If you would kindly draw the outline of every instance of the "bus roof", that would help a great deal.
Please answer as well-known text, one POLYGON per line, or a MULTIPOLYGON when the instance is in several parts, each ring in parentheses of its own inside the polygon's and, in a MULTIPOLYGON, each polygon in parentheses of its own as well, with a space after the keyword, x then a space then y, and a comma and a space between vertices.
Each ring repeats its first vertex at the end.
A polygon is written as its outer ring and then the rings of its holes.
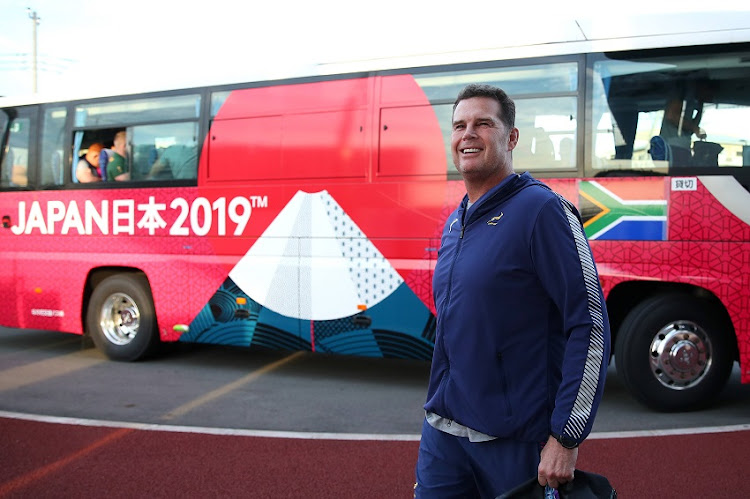
POLYGON ((175 90, 197 89, 215 85, 230 85, 251 82, 272 84, 286 79, 330 76, 455 64, 589 53, 750 42, 750 11, 719 11, 713 12, 686 12, 670 14, 648 14, 623 17, 601 17, 569 20, 551 19, 536 19, 533 26, 503 26, 496 47, 435 53, 400 55, 349 61, 325 61, 312 66, 307 74, 275 74, 271 77, 232 81, 219 81, 190 87, 139 89, 120 93, 54 94, 50 93, 13 97, 0 97, 0 107, 4 107, 87 99, 175 90))
POLYGON ((460 52, 399 56, 361 61, 331 62, 320 64, 326 74, 367 70, 376 70, 498 60, 507 60, 556 55, 630 50, 746 42, 750 41, 750 11, 732 12, 695 12, 668 14, 637 15, 621 18, 593 18, 569 20, 541 19, 532 27, 528 25, 517 27, 519 36, 507 36, 496 47, 460 52))

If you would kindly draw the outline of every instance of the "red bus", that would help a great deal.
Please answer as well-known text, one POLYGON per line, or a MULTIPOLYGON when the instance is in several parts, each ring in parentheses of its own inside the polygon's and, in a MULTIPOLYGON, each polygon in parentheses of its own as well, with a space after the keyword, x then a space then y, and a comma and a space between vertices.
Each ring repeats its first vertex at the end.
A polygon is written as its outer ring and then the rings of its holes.
POLYGON ((729 29, 679 35, 599 40, 505 50, 467 62, 431 65, 96 98, 0 100, 0 300, 0 325, 86 334, 113 360, 137 360, 149 354, 161 342, 187 341, 380 357, 430 359, 436 330, 431 279, 444 220, 466 192, 449 152, 452 103, 461 87, 473 81, 502 86, 516 100, 521 141, 513 154, 517 171, 530 171, 580 207, 599 271, 612 325, 615 367, 635 398, 658 410, 682 410, 707 404, 719 392, 739 360, 742 383, 750 382, 750 101, 750 29, 729 29), (109 152, 120 131, 126 132, 128 181, 77 182, 75 172, 80 156, 99 142, 109 152))

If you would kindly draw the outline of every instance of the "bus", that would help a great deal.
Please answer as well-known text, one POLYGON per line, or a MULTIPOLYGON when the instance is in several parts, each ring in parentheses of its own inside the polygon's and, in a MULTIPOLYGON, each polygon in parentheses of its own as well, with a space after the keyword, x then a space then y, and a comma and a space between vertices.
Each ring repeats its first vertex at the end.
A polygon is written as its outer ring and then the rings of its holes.
POLYGON ((112 96, 46 99, 0 99, 0 324, 6 327, 49 330, 89 335, 110 360, 133 361, 148 356, 162 343, 179 341, 389 358, 431 359, 436 323, 431 281, 444 222, 466 191, 450 157, 451 109, 459 90, 472 81, 500 86, 516 101, 520 143, 513 153, 516 171, 529 171, 579 207, 599 272, 611 323, 615 369, 636 400, 658 411, 680 411, 708 405, 721 390, 738 361, 742 383, 750 383, 750 18, 745 13, 740 27, 702 27, 679 33, 577 40, 461 55, 463 59, 271 80, 112 96), (124 164, 130 180, 92 182, 78 182, 75 172, 80 157, 103 146, 102 155, 112 150, 118 132, 127 136, 124 164))

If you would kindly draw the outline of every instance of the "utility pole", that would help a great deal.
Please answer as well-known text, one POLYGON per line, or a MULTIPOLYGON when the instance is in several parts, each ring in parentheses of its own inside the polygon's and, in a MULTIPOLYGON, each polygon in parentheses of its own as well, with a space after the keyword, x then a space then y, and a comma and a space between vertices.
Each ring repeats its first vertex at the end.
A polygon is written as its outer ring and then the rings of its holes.
POLYGON ((36 11, 32 11, 32 8, 27 8, 28 16, 32 20, 33 26, 33 60, 32 65, 33 87, 33 93, 37 93, 37 27, 42 19, 38 16, 36 11))

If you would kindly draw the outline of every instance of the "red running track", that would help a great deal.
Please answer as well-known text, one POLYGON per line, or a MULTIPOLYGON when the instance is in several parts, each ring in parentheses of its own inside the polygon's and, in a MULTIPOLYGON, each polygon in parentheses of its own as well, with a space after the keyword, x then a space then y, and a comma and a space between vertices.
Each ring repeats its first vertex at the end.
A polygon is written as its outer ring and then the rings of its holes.
MULTIPOLYGON (((212 435, 69 425, 0 418, 0 498, 94 498, 172 497, 333 498, 412 498, 413 474, 418 442, 311 440, 212 435)), ((607 475, 622 498, 708 498, 745 497, 748 459, 750 448, 749 431, 689 435, 588 440, 581 449, 577 467, 607 475)))

